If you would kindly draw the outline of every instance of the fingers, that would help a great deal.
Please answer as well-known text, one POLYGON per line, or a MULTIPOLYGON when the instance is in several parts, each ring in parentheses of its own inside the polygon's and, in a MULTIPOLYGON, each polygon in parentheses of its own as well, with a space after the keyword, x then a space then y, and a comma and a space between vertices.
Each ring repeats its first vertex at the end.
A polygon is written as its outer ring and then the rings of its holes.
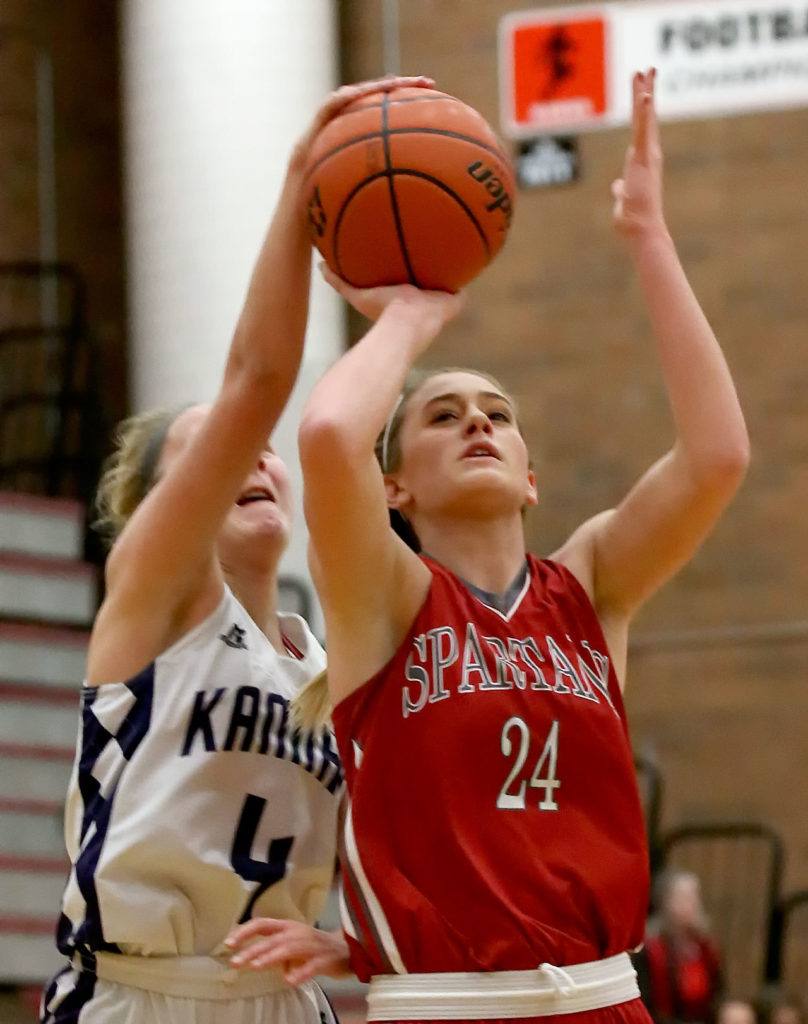
POLYGON ((349 284, 340 277, 323 261, 318 264, 318 266, 321 274, 326 282, 336 291, 345 298, 349 298, 348 292, 354 291, 349 284))
POLYGON ((256 971, 272 967, 303 969, 314 960, 333 960, 332 951, 323 949, 324 943, 309 931, 305 934, 282 935, 259 939, 251 945, 231 958, 230 963, 235 967, 256 971))
POLYGON ((654 102, 656 69, 652 68, 645 72, 636 72, 632 80, 632 102, 633 114, 632 118, 633 134, 632 142, 638 159, 644 163, 658 155, 659 147, 658 127, 654 102))
POLYGON ((320 109, 317 118, 319 128, 333 118, 346 106, 372 93, 383 91, 387 92, 400 88, 434 88, 434 80, 426 76, 386 76, 386 77, 340 87, 328 97, 320 109))
POLYGON ((230 932, 225 941, 225 945, 233 949, 237 949, 255 937, 272 935, 286 930, 290 922, 268 918, 257 918, 237 927, 230 932))
POLYGON ((289 959, 292 954, 291 949, 297 944, 284 936, 274 936, 269 938, 259 939, 232 957, 230 962, 233 966, 257 970, 277 964, 284 960, 289 959))
MULTIPOLYGON (((287 983, 292 986, 297 986, 319 975, 334 976, 334 963, 331 957, 324 955, 310 959, 306 964, 291 966, 285 971, 284 977, 287 983)), ((337 972, 337 976, 341 976, 341 972, 337 972)))
POLYGON ((434 88, 436 82, 429 76, 405 76, 387 75, 382 78, 359 83, 353 86, 362 95, 378 91, 390 91, 400 88, 434 88))

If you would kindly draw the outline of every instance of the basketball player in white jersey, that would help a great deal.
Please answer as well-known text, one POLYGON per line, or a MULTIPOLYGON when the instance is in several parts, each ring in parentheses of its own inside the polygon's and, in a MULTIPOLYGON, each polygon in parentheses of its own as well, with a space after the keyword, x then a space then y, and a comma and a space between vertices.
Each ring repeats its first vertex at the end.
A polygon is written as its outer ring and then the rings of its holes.
POLYGON ((288 703, 324 665, 324 654, 302 619, 277 612, 277 570, 290 531, 291 505, 286 468, 267 442, 295 381, 306 328, 311 259, 302 190, 306 155, 314 134, 348 102, 380 88, 427 84, 426 79, 393 79, 342 88, 328 98, 291 157, 281 197, 256 265, 217 397, 211 406, 141 415, 123 426, 119 446, 101 482, 99 507, 115 540, 106 566, 106 596, 92 629, 76 757, 67 801, 66 838, 71 864, 56 941, 69 962, 43 995, 41 1021, 51 1024, 327 1024, 334 1019, 328 1003, 311 974, 341 972, 347 954, 342 937, 313 929, 332 880, 342 771, 330 728, 302 731, 289 724, 288 703), (239 972, 228 960, 227 936, 235 926, 258 916, 286 921, 292 941, 262 972, 239 972))

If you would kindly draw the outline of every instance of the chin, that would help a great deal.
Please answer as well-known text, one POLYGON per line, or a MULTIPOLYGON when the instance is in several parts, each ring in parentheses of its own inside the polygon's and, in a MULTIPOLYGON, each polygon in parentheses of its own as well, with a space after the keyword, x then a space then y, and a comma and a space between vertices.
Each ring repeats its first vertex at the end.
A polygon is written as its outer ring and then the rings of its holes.
POLYGON ((289 541, 290 535, 290 529, 288 523, 276 519, 274 520, 269 520, 257 525, 249 531, 250 535, 257 540, 278 545, 285 548, 289 541))
POLYGON ((268 515, 245 522, 241 522, 237 525, 234 536, 235 543, 239 545, 256 546, 266 546, 272 549, 284 549, 288 543, 290 535, 290 524, 284 519, 276 515, 268 515))

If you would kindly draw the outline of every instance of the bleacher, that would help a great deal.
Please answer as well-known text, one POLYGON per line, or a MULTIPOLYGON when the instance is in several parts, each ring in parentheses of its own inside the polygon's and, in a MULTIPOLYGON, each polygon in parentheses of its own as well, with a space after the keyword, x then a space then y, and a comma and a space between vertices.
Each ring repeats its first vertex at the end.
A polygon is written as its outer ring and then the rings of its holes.
POLYGON ((75 501, 0 493, 0 981, 5 984, 26 985, 40 983, 60 964, 54 944, 55 921, 68 867, 62 829, 62 811, 76 738, 78 697, 89 626, 95 609, 97 590, 97 569, 83 561, 84 518, 81 506, 75 501))

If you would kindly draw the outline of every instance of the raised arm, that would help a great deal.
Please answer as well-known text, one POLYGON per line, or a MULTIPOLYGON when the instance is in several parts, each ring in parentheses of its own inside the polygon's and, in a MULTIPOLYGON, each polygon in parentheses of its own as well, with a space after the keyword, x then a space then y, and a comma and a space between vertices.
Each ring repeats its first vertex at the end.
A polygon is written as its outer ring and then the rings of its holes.
POLYGON ((729 369, 713 332, 687 280, 665 223, 662 207, 662 158, 654 106, 654 71, 633 77, 633 131, 622 178, 613 183, 615 227, 625 240, 634 263, 650 319, 675 429, 673 448, 644 474, 618 507, 587 522, 555 556, 581 576, 590 589, 596 606, 605 619, 627 620, 650 595, 692 556, 740 485, 749 461, 749 440, 729 369))
POLYGON ((390 528, 384 478, 374 453, 376 442, 397 404, 409 369, 462 304, 458 296, 419 290, 411 286, 358 290, 346 285, 324 267, 324 276, 359 312, 376 321, 367 334, 324 375, 310 395, 299 430, 300 455, 304 478, 304 502, 311 543, 312 570, 324 610, 328 632, 330 690, 335 703, 374 673, 391 657, 427 592, 430 572, 390 528))
POLYGON ((306 160, 314 136, 342 107, 366 93, 402 85, 429 85, 429 79, 388 79, 343 87, 328 97, 292 153, 276 209, 258 256, 228 355, 221 388, 208 414, 133 514, 114 546, 107 564, 107 596, 95 630, 122 626, 148 649, 169 641, 193 619, 200 603, 209 609, 222 593, 222 578, 215 552, 217 535, 227 514, 243 488, 283 410, 298 372, 307 322, 311 253, 303 191, 306 160))

